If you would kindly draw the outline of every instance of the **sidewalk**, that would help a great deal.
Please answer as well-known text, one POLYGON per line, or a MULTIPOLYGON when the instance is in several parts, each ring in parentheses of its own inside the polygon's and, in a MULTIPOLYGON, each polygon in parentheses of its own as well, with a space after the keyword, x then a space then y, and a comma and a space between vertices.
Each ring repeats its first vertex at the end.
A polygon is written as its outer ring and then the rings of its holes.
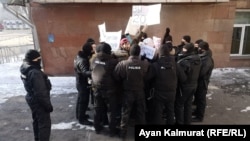
MULTIPOLYGON (((223 71, 223 75, 219 75, 215 71, 212 77, 207 96, 207 107, 204 121, 200 123, 194 123, 197 124, 207 125, 218 124, 222 125, 231 124, 250 124, 250 91, 250 70, 246 70, 241 72, 223 69, 217 71, 223 71)), ((121 140, 117 137, 108 137, 108 129, 101 134, 97 135, 94 131, 94 128, 89 126, 83 126, 78 124, 75 118, 75 106, 77 94, 75 93, 70 94, 52 95, 51 99, 54 107, 54 111, 51 115, 52 123, 51 141, 94 141, 98 140, 103 141, 116 141, 121 140)), ((33 135, 31 115, 30 111, 25 101, 24 96, 16 96, 10 98, 4 103, 0 104, 0 141, 33 141, 33 135)), ((129 135, 127 140, 132 141, 134 140, 134 132, 132 126, 129 131, 129 135)))

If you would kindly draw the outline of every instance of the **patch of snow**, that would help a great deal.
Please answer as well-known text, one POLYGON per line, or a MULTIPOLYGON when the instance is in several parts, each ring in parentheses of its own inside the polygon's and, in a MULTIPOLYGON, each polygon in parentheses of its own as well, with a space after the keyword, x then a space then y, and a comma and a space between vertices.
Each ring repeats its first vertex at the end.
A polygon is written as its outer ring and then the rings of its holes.
POLYGON ((250 106, 249 106, 244 109, 240 111, 242 112, 246 112, 250 111, 250 106))
POLYGON ((76 122, 70 122, 68 123, 63 122, 56 124, 52 124, 52 128, 50 129, 55 130, 66 130, 64 129, 73 130, 78 130, 82 129, 95 131, 93 130, 95 130, 93 126, 82 125, 76 122))

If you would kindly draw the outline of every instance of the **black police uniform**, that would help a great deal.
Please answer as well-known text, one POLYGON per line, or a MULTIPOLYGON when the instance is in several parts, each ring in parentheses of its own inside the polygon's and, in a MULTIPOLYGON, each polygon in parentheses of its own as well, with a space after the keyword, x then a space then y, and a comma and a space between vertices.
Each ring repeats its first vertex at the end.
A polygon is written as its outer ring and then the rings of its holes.
POLYGON ((111 46, 105 43, 101 43, 101 44, 97 46, 100 47, 100 51, 92 61, 91 63, 92 77, 92 84, 94 91, 94 96, 95 100, 94 105, 95 109, 94 120, 94 126, 97 134, 98 133, 99 133, 103 127, 103 123, 102 122, 106 119, 104 119, 108 113, 109 121, 110 135, 114 135, 116 128, 116 123, 115 118, 116 120, 117 105, 116 101, 117 102, 116 98, 117 90, 115 79, 113 77, 113 72, 115 67, 118 62, 118 60, 114 58, 111 54, 111 46))
POLYGON ((29 50, 26 55, 26 57, 23 63, 20 68, 21 76, 25 89, 27 93, 25 97, 26 101, 30 108, 32 112, 33 124, 34 135, 35 141, 49 141, 51 132, 51 121, 50 114, 53 110, 53 107, 50 100, 50 96, 51 84, 47 76, 44 72, 41 71, 40 60, 36 62, 32 62, 32 59, 36 59, 33 57, 29 58, 29 55, 34 56, 32 55, 36 54, 35 56, 39 57, 39 55, 37 51, 33 50, 29 50))
POLYGON ((140 51, 140 47, 137 45, 133 45, 130 50, 130 54, 131 56, 126 60, 124 60, 118 63, 115 69, 115 78, 120 81, 122 81, 123 91, 123 100, 122 109, 121 130, 121 136, 125 138, 127 130, 131 112, 133 107, 135 107, 136 113, 135 118, 136 116, 136 123, 139 124, 145 124, 145 112, 146 108, 145 101, 144 84, 144 80, 147 75, 149 67, 149 63, 145 61, 141 61, 139 57, 140 51))
MULTIPOLYGON (((184 71, 185 72, 187 77, 186 81, 178 83, 179 87, 179 90, 177 90, 175 106, 175 108, 176 124, 187 124, 185 125, 191 124, 192 112, 192 103, 193 97, 197 87, 198 79, 201 65, 201 61, 199 56, 192 51, 194 51, 194 47, 192 44, 192 50, 184 54, 182 59, 181 59, 177 62, 184 71)), ((183 47, 190 46, 190 44, 189 44, 187 45, 186 45, 183 47)))
POLYGON ((202 63, 201 67, 200 76, 199 74, 198 84, 196 92, 194 96, 195 96, 194 102, 196 106, 194 113, 195 119, 194 117, 193 121, 203 121, 204 116, 205 112, 206 104, 206 96, 210 79, 212 72, 212 71, 214 67, 214 62, 211 54, 211 50, 208 50, 201 54, 199 54, 202 63))

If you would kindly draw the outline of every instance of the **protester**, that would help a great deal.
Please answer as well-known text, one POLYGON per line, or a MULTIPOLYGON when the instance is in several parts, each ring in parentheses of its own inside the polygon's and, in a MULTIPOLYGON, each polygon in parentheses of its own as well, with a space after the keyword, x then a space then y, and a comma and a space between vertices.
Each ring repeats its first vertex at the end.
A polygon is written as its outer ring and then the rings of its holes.
POLYGON ((127 38, 122 38, 120 42, 120 46, 118 50, 114 51, 113 54, 115 57, 116 58, 120 61, 125 60, 129 57, 130 43, 127 38))
POLYGON ((170 29, 171 28, 167 27, 162 41, 162 44, 171 43, 171 45, 173 41, 172 36, 171 34, 170 36, 170 29))
POLYGON ((113 55, 120 61, 128 59, 130 51, 130 47, 135 44, 137 45, 141 43, 142 41, 143 43, 143 40, 147 38, 147 34, 146 31, 148 27, 146 24, 144 27, 143 25, 143 29, 138 31, 137 35, 132 39, 131 40, 131 36, 127 32, 124 36, 123 34, 120 41, 120 45, 119 49, 113 52, 113 55))
POLYGON ((32 112, 33 126, 34 137, 35 141, 48 141, 50 140, 51 128, 51 122, 50 113, 53 112, 53 107, 51 103, 50 96, 51 85, 50 80, 49 80, 47 75, 40 69, 42 69, 41 64, 41 58, 40 53, 36 50, 31 49, 26 52, 25 57, 22 64, 20 68, 21 75, 21 79, 24 85, 24 87, 27 93, 25 97, 26 101, 32 112))

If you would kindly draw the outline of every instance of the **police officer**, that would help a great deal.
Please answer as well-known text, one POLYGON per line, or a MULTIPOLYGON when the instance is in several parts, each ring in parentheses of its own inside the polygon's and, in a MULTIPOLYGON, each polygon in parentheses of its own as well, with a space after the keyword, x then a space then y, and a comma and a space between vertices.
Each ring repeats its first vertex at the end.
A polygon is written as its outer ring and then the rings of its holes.
POLYGON ((50 81, 47 76, 42 70, 41 72, 41 57, 39 52, 35 50, 31 49, 30 51, 29 49, 25 55, 25 58, 20 68, 21 76, 22 82, 23 80, 24 87, 27 93, 25 97, 26 101, 30 108, 32 113, 33 123, 33 128, 35 141, 49 141, 51 132, 51 121, 50 114, 53 110, 53 107, 50 100, 50 95, 51 85, 50 81))
POLYGON ((176 124, 183 124, 187 125, 191 124, 192 112, 192 102, 195 91, 196 91, 199 74, 201 65, 201 61, 199 55, 194 53, 194 47, 193 43, 188 43, 183 46, 182 53, 180 56, 181 59, 177 62, 185 73, 187 77, 187 79, 183 82, 178 83, 179 87, 179 90, 177 90, 176 100, 175 104, 175 108, 176 124))
POLYGON ((130 49, 130 57, 126 60, 124 60, 118 63, 115 69, 114 73, 117 80, 122 82, 123 94, 122 114, 121 125, 121 129, 120 136, 123 138, 127 137, 126 136, 128 125, 132 108, 134 107, 136 111, 135 113, 136 121, 137 124, 145 124, 145 102, 144 83, 144 79, 147 75, 149 67, 149 63, 145 61, 141 61, 139 56, 140 54, 140 46, 136 44, 133 44, 130 49))
POLYGON ((179 68, 176 63, 174 55, 170 55, 170 53, 173 49, 173 47, 169 44, 163 44, 159 49, 159 58, 156 63, 155 61, 152 65, 151 74, 150 81, 152 85, 151 93, 152 101, 148 107, 149 111, 149 114, 151 121, 148 122, 151 124, 167 124, 171 125, 175 124, 174 106, 176 94, 178 76, 182 77, 180 78, 185 78, 185 73, 181 70, 177 68, 179 68), (164 122, 162 116, 163 112, 167 113, 166 114, 166 122, 164 122), (182 72, 181 74, 179 73, 182 72))
POLYGON ((176 56, 179 61, 179 57, 181 57, 182 49, 183 48, 185 44, 191 43, 191 36, 189 35, 184 35, 181 40, 181 42, 178 46, 177 44, 176 51, 176 56))
POLYGON ((90 84, 88 83, 88 79, 91 78, 90 64, 89 60, 94 52, 93 48, 92 47, 92 43, 88 42, 86 42, 83 46, 81 52, 80 50, 74 60, 74 67, 76 78, 76 87, 78 91, 78 94, 76 106, 76 117, 78 120, 80 124, 87 125, 92 125, 93 123, 88 120, 88 116, 86 113, 89 103, 89 98, 91 90, 90 89, 90 84))
POLYGON ((206 105, 206 96, 210 79, 214 66, 214 62, 212 57, 212 53, 210 49, 209 48, 209 44, 206 42, 204 41, 199 43, 199 55, 201 59, 202 62, 201 69, 198 81, 198 86, 195 95, 194 99, 196 107, 194 112, 194 116, 196 116, 191 120, 194 122, 199 122, 203 121, 206 105))
POLYGON ((96 133, 100 133, 103 127, 103 125, 102 121, 104 121, 106 116, 107 112, 108 111, 110 134, 110 136, 114 136, 116 132, 116 125, 115 123, 117 107, 116 103, 116 99, 117 89, 115 80, 113 76, 113 73, 114 69, 118 62, 118 60, 114 58, 111 54, 111 46, 104 42, 98 45, 97 48, 100 50, 93 59, 91 63, 92 77, 92 84, 94 91, 94 95, 95 99, 94 106, 95 110, 94 117, 94 125, 96 133))

